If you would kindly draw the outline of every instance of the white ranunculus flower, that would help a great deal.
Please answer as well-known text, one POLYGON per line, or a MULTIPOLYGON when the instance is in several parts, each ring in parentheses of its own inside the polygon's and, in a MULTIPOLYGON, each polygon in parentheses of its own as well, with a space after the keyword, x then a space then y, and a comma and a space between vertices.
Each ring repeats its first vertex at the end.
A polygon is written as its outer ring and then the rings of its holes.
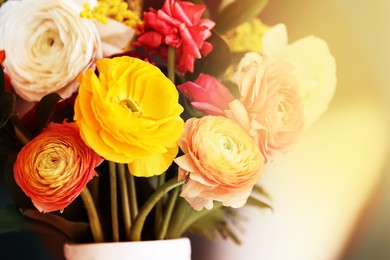
POLYGON ((17 94, 22 98, 28 101, 38 101, 45 95, 52 92, 56 92, 64 98, 69 97, 78 87, 76 80, 78 74, 95 65, 95 61, 103 56, 101 42, 97 29, 92 20, 80 18, 82 7, 76 2, 69 0, 23 0, 21 1, 9 1, 2 5, 0 12, 0 49, 5 49, 7 57, 4 63, 5 71, 10 75, 12 84, 17 94))
POLYGON ((267 31, 263 38, 263 52, 266 57, 271 60, 280 60, 288 62, 294 66, 292 73, 296 78, 298 82, 300 92, 304 100, 304 107, 307 126, 309 126, 313 123, 327 110, 329 102, 333 97, 335 91, 337 79, 336 78, 336 65, 335 60, 329 50, 327 43, 318 37, 310 36, 300 39, 288 45, 288 38, 286 28, 284 24, 278 24, 267 31))

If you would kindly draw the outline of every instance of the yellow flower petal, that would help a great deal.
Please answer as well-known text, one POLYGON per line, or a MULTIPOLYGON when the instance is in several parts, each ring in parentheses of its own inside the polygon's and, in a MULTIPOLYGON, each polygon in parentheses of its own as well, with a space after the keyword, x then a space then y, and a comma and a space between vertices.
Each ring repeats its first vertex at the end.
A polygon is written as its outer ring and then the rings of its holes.
POLYGON ((160 174, 170 166, 177 152, 177 141, 180 137, 183 129, 184 123, 180 116, 183 111, 182 107, 178 102, 179 96, 175 86, 158 68, 151 64, 135 58, 127 57, 118 57, 110 59, 102 59, 97 61, 99 76, 95 75, 91 70, 86 73, 82 79, 79 90, 79 95, 76 100, 74 120, 78 122, 82 137, 89 146, 107 160, 123 163, 129 163, 137 176, 148 176, 160 174))
POLYGON ((167 170, 172 163, 173 160, 176 156, 178 152, 178 147, 168 149, 166 153, 160 154, 156 154, 148 157, 144 159, 137 159, 132 163, 128 165, 129 170, 133 175, 143 177, 150 177, 156 175, 158 175, 167 170))

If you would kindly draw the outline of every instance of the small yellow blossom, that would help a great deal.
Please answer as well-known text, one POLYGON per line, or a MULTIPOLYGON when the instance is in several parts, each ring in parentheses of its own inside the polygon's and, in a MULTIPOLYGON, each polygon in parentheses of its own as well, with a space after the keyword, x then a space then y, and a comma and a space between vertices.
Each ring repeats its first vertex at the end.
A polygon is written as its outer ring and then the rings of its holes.
POLYGON ((104 24, 108 23, 108 17, 122 23, 136 30, 137 30, 137 25, 142 23, 142 21, 136 13, 129 9, 128 4, 120 0, 99 0, 96 6, 92 10, 89 4, 84 4, 83 8, 84 8, 80 15, 82 18, 95 19, 100 22, 104 24))
POLYGON ((227 42, 232 52, 245 52, 252 51, 260 53, 262 52, 262 37, 268 29, 268 26, 262 23, 260 19, 255 18, 249 22, 244 23, 237 27, 227 32, 223 37, 227 42))

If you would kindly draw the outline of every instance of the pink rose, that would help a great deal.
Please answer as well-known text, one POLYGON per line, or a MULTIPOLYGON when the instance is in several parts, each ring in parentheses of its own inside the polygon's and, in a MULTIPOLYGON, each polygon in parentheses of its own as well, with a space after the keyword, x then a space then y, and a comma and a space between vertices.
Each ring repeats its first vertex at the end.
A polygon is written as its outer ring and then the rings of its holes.
POLYGON ((184 154, 174 160, 179 167, 179 173, 178 177, 179 181, 187 179, 180 196, 187 200, 195 210, 201 210, 202 208, 211 209, 213 206, 213 201, 220 201, 223 205, 237 208, 243 206, 246 202, 255 184, 264 171, 264 159, 253 138, 237 123, 225 117, 215 116, 205 116, 198 119, 193 118, 186 121, 184 132, 178 143, 184 154))
POLYGON ((303 104, 296 80, 291 74, 292 66, 284 62, 277 62, 268 64, 262 60, 259 55, 257 59, 252 57, 244 57, 235 76, 241 96, 240 102, 235 101, 230 103, 230 111, 226 111, 229 118, 236 119, 257 141, 262 152, 266 159, 266 162, 277 161, 286 153, 297 139, 305 126, 303 104))
POLYGON ((166 0, 162 8, 157 11, 151 8, 149 12, 144 12, 144 24, 141 28, 141 34, 134 45, 146 47, 152 53, 157 52, 166 59, 167 53, 167 47, 170 46, 176 48, 176 67, 183 75, 186 71, 193 72, 194 63, 195 59, 200 59, 202 55, 206 55, 210 53, 212 49, 212 45, 205 40, 211 36, 211 30, 216 23, 208 19, 200 19, 205 9, 205 5, 196 5, 190 2, 175 0, 166 0))
POLYGON ((234 98, 228 89, 215 78, 209 75, 201 73, 197 79, 193 82, 186 82, 176 87, 191 101, 192 106, 199 110, 202 110, 205 114, 212 115, 224 115, 224 110, 228 109, 228 105, 234 98))
POLYGON ((50 123, 38 136, 24 146, 20 152, 14 165, 14 177, 16 182, 28 197, 30 197, 35 207, 42 212, 50 212, 64 209, 78 196, 89 181, 97 174, 94 169, 104 160, 99 156, 83 142, 80 136, 78 127, 76 123, 66 123, 62 124, 50 123))

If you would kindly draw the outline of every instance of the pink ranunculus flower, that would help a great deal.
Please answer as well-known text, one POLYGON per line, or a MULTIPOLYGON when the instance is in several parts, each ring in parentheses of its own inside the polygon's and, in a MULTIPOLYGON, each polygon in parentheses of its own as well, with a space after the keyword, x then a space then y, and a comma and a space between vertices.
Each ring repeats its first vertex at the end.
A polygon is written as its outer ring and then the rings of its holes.
POLYGON ((16 182, 28 197, 30 197, 35 207, 42 212, 50 212, 64 209, 80 194, 82 190, 93 177, 97 175, 95 168, 104 160, 85 144, 81 138, 78 127, 76 123, 66 123, 62 124, 50 123, 38 136, 24 146, 20 152, 14 165, 14 177, 16 182))
POLYGON ((295 77, 291 74, 292 67, 289 63, 282 62, 266 63, 259 54, 252 53, 248 53, 239 64, 239 68, 235 76, 235 80, 238 85, 241 97, 240 102, 234 101, 229 104, 230 110, 226 111, 227 116, 239 122, 254 138, 257 142, 267 162, 279 161, 295 142, 303 130, 305 125, 303 101, 299 91, 295 77))
POLYGON ((191 105, 197 109, 202 111, 208 115, 219 115, 223 116, 225 110, 229 108, 228 104, 235 99, 230 92, 228 88, 221 83, 214 77, 210 75, 201 73, 195 81, 196 82, 186 82, 176 87, 191 101, 191 105))
POLYGON ((134 45, 144 46, 153 53, 157 52, 165 58, 167 55, 167 47, 172 45, 176 50, 176 67, 180 73, 184 74, 186 71, 193 72, 194 64, 195 59, 200 59, 202 55, 205 56, 212 51, 212 45, 206 41, 211 35, 211 30, 216 23, 208 19, 200 19, 205 9, 205 5, 196 5, 190 2, 175 0, 166 0, 162 8, 157 11, 151 8, 149 12, 144 12, 144 24, 141 29, 141 34, 134 45))
POLYGON ((225 117, 217 116, 205 116, 201 118, 191 118, 186 122, 184 132, 178 143, 184 154, 174 160, 179 167, 178 180, 186 180, 180 196, 187 200, 195 210, 200 210, 204 208, 209 209, 213 208, 213 201, 220 201, 224 206, 228 206, 236 208, 244 206, 254 186, 264 171, 264 159, 253 138, 237 123, 225 117))

